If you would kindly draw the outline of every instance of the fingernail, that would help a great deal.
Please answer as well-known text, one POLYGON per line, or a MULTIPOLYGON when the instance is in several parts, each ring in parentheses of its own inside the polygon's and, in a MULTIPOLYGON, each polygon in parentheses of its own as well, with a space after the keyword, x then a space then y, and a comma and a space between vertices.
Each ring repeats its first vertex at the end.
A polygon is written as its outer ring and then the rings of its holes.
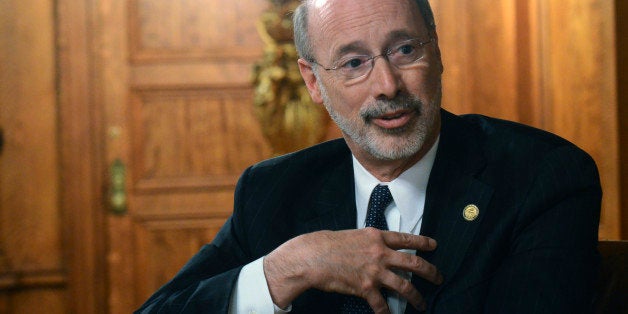
POLYGON ((430 238, 428 242, 429 242, 430 247, 436 247, 437 245, 437 244, 436 240, 430 238))

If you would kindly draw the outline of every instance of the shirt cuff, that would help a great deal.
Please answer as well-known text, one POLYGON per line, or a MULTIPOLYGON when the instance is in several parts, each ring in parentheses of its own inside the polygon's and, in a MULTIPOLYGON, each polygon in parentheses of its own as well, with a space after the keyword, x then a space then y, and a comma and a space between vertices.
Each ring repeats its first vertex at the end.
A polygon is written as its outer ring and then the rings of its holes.
POLYGON ((291 305, 286 309, 281 309, 273 303, 263 269, 263 262, 264 256, 242 267, 232 295, 229 313, 255 313, 259 314, 272 313, 287 313, 291 311, 291 305))

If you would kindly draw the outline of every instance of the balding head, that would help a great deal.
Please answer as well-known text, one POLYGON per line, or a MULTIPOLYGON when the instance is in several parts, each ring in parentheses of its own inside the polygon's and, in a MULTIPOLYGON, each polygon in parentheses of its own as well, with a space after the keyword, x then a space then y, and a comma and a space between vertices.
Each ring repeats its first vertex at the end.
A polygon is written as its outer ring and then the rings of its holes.
MULTIPOLYGON (((309 34, 308 27, 308 14, 309 8, 318 0, 304 0, 296 9, 293 16, 294 36, 295 45, 300 57, 306 60, 310 61, 314 59, 312 45, 309 34)), ((432 10, 428 0, 414 0, 417 5, 425 24, 429 31, 435 34, 436 30, 436 26, 432 10)))

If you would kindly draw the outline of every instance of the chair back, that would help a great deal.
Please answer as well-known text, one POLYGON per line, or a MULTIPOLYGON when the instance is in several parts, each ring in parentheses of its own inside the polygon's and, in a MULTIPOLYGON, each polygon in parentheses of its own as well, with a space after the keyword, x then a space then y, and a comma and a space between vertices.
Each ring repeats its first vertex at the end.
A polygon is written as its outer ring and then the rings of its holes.
POLYGON ((594 298, 595 313, 600 314, 615 314, 619 313, 628 314, 628 241, 600 241, 598 247, 601 257, 601 261, 600 270, 598 278, 596 294, 594 298))

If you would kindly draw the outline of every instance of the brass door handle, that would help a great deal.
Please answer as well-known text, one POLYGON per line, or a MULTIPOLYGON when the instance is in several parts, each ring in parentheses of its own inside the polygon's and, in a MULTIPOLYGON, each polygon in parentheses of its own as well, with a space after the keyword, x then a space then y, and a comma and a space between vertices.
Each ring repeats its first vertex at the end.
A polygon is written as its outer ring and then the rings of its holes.
POLYGON ((110 182, 109 203, 110 211, 115 214, 120 215, 125 214, 127 210, 126 176, 126 168, 122 160, 118 158, 111 164, 110 169, 110 182))

